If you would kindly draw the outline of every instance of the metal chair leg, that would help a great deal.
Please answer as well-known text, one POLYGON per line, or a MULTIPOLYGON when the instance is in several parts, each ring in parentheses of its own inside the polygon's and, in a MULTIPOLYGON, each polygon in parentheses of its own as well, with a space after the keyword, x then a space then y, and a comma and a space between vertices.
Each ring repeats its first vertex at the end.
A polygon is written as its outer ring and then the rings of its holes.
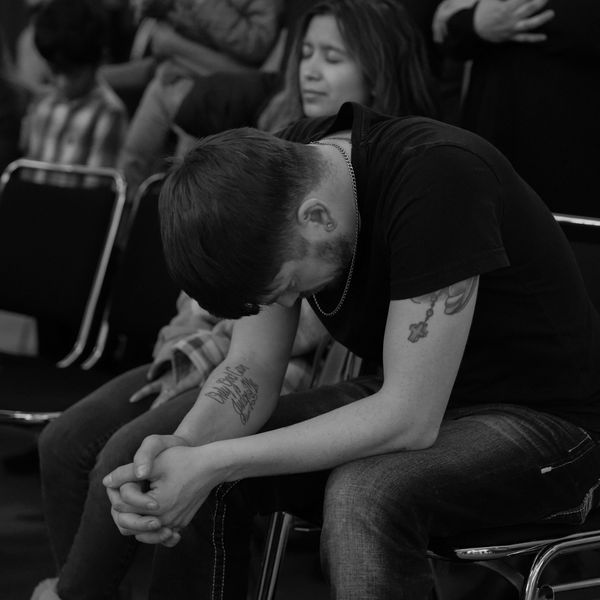
MULTIPOLYGON (((580 537, 576 539, 567 539, 561 542, 552 544, 541 550, 536 556, 531 567, 522 595, 522 600, 537 600, 538 596, 539 580, 542 573, 549 563, 558 556, 575 552, 600 548, 600 534, 593 533, 583 539, 580 537)), ((587 582, 580 582, 579 588, 595 585, 598 580, 590 580, 587 582)), ((578 589, 576 585, 573 589, 578 589)))
POLYGON ((261 569, 261 573, 256 600, 273 600, 275 596, 275 591, 281 563, 286 546, 293 519, 291 514, 283 512, 276 512, 272 516, 267 538, 267 541, 261 569))

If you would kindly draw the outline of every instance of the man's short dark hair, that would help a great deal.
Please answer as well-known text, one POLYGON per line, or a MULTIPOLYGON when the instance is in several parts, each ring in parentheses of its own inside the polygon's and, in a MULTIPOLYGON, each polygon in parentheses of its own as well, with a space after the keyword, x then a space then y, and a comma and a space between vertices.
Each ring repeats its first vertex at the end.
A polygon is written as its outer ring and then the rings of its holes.
POLYGON ((290 142, 252 128, 241 128, 227 131, 201 139, 170 171, 162 187, 159 203, 163 243, 168 266, 176 283, 210 313, 227 318, 235 318, 256 313, 270 292, 273 280, 284 262, 294 257, 299 245, 294 226, 298 204, 316 185, 322 175, 322 168, 315 151, 302 144, 290 142))
POLYGON ((50 0, 43 3, 34 19, 34 42, 41 55, 46 59, 52 70, 58 73, 71 73, 85 67, 97 67, 103 59, 107 41, 107 17, 102 2, 98 0, 50 0))

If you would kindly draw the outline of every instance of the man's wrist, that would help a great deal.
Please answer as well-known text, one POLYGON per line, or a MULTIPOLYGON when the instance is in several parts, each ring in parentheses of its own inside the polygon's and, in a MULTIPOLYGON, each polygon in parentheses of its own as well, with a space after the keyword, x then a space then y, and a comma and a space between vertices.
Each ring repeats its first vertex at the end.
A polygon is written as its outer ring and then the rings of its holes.
POLYGON ((235 444, 231 444, 236 440, 224 440, 213 442, 196 448, 197 456, 201 464, 206 465, 211 465, 212 470, 216 478, 220 482, 227 482, 236 480, 242 478, 240 465, 233 450, 235 444))
POLYGON ((179 434, 174 433, 173 436, 175 438, 182 443, 176 445, 186 446, 190 446, 190 448, 193 444, 184 436, 179 434))

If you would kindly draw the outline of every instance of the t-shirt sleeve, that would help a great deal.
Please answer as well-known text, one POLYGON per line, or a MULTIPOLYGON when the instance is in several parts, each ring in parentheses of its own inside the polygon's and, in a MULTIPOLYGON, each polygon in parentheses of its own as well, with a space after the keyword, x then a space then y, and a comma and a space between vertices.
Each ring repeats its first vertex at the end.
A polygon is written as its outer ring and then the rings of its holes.
POLYGON ((501 229, 502 215, 502 183, 493 170, 481 157, 460 146, 442 145, 422 149, 407 161, 406 167, 394 182, 397 192, 386 195, 390 200, 386 241, 390 249, 390 291, 392 300, 409 298, 428 293, 464 279, 508 266, 510 262, 503 244, 501 229))

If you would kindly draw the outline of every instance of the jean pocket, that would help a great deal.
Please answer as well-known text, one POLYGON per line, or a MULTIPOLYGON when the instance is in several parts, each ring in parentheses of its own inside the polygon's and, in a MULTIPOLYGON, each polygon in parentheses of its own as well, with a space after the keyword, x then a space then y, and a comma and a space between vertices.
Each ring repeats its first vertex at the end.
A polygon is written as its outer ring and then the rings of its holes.
POLYGON ((558 504, 561 508, 543 519, 546 522, 566 524, 582 524, 591 510, 600 504, 600 446, 582 429, 582 438, 570 448, 560 460, 542 467, 540 472, 546 483, 553 489, 555 497, 560 498, 558 504))

